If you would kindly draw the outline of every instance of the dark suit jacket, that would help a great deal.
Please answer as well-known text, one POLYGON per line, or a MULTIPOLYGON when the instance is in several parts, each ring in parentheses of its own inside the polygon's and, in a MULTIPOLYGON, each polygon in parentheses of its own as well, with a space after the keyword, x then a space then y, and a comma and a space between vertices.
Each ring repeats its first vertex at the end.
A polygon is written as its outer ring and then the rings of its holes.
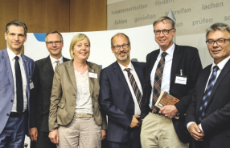
MULTIPOLYGON (((218 77, 216 81, 208 102, 206 109, 206 116, 201 122, 202 128, 205 134, 204 141, 202 142, 196 142, 194 139, 193 144, 194 148, 199 148, 201 144, 205 144, 207 148, 225 148, 230 147, 230 59, 224 67, 218 77)), ((194 121, 199 124, 198 116, 200 104, 204 93, 205 89, 211 70, 211 65, 208 65, 202 72, 198 79, 192 101, 187 112, 186 123, 194 121)))
MULTIPOLYGON (((32 92, 32 99, 31 104, 32 108, 31 113, 31 128, 33 127, 37 127, 39 132, 40 131, 45 132, 49 132, 48 122, 49 112, 50 102, 51 92, 53 81, 54 72, 49 55, 47 58, 41 59, 35 62, 35 67, 34 84, 35 88, 32 92)), ((63 57, 63 62, 69 61, 69 59, 63 57)))
MULTIPOLYGON (((202 69, 202 67, 198 52, 199 51, 195 48, 187 46, 180 46, 176 45, 175 48, 173 56, 171 72, 170 91, 169 93, 174 96, 178 98, 180 101, 175 105, 178 110, 180 114, 180 119, 178 120, 173 119, 173 121, 174 127, 178 136, 181 142, 188 143, 189 141, 190 136, 185 126, 184 121, 184 114, 186 113, 188 106, 191 101, 191 96, 196 82, 199 74, 202 69), (180 70, 182 69, 184 77, 185 76, 187 76, 187 85, 175 84, 175 77, 176 75, 180 75, 180 70)), ((144 89, 143 104, 141 109, 142 113, 141 117, 142 119, 150 112, 149 103, 152 87, 150 81, 150 75, 160 50, 158 49, 148 54, 147 57, 146 62, 147 60, 146 67, 146 74, 145 78, 146 86, 144 89)))
MULTIPOLYGON (((131 121, 134 114, 134 104, 133 99, 126 80, 122 71, 118 63, 116 62, 105 68, 101 71, 100 90, 100 96, 99 98, 101 107, 108 116, 108 120, 107 139, 108 141, 117 142, 127 142, 129 138, 130 126, 131 121)), ((144 83, 144 77, 145 65, 144 63, 132 62, 132 63, 141 83, 143 89, 144 83)))

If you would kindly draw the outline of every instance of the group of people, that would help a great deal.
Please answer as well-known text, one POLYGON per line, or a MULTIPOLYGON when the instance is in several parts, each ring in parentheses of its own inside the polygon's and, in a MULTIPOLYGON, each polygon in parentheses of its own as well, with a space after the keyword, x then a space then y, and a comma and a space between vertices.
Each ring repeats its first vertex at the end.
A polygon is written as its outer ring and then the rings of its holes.
POLYGON ((5 38, 7 42, 7 48, 0 51, 0 148, 23 148, 25 135, 29 135, 32 141, 31 148, 101 148, 101 142, 106 138, 107 143, 104 148, 218 148, 227 148, 230 144, 230 67, 230 27, 223 23, 215 23, 208 28, 206 34, 206 44, 214 63, 203 69, 197 48, 187 46, 181 46, 174 43, 173 38, 176 33, 175 22, 166 15, 153 22, 155 40, 160 48, 146 55, 146 63, 130 61, 131 41, 125 33, 117 33, 111 39, 111 49, 116 58, 115 62, 103 69, 98 65, 87 60, 90 54, 90 39, 84 34, 77 34, 72 38, 69 49, 71 60, 62 56, 62 48, 64 44, 62 35, 57 31, 47 32, 45 39, 46 46, 50 54, 49 56, 36 62, 21 53, 25 41, 27 37, 27 28, 25 24, 19 21, 9 22, 6 26, 5 38), (166 105, 159 109, 154 105, 163 90, 180 100, 174 105, 166 105))

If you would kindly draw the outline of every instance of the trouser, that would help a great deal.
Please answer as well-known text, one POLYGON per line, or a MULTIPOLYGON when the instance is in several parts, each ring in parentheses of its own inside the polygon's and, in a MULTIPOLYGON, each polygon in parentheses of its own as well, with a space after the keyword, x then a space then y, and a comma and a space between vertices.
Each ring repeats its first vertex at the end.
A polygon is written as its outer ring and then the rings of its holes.
POLYGON ((58 130, 59 132, 59 144, 56 146, 59 148, 78 148, 79 145, 79 148, 101 148, 101 126, 97 125, 95 122, 93 117, 88 118, 84 118, 74 117, 70 124, 69 124, 66 126, 60 126, 58 130))
POLYGON ((129 129, 130 130, 129 133, 130 131, 129 140, 127 142, 123 143, 119 143, 108 141, 108 148, 141 148, 140 139, 140 127, 135 128, 129 129))
POLYGON ((25 113, 24 113, 20 115, 12 115, 12 112, 1 134, 0 135, 0 148, 22 148, 24 147, 25 131, 26 130, 25 123, 28 121, 25 121, 25 113))
POLYGON ((160 115, 153 113, 150 112, 143 120, 142 122, 141 135, 141 142, 142 148, 188 148, 189 146, 189 144, 185 144, 180 141, 177 135, 172 122, 172 119, 166 117, 162 115, 160 115))
POLYGON ((56 145, 50 141, 49 136, 48 138, 49 132, 46 132, 38 131, 38 135, 37 142, 31 142, 31 147, 29 148, 56 148, 56 145))

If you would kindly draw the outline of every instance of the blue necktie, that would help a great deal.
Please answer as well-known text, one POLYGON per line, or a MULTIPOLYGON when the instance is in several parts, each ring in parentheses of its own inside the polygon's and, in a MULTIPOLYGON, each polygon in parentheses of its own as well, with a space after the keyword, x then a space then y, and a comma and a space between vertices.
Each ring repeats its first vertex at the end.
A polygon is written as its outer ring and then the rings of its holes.
POLYGON ((17 56, 15 56, 15 70, 16 86, 16 90, 17 106, 17 111, 20 115, 23 111, 23 98, 22 79, 20 67, 19 63, 18 59, 19 61, 19 57, 17 56))
POLYGON ((218 66, 214 66, 213 69, 213 71, 208 83, 207 87, 204 94, 202 101, 200 105, 199 112, 200 112, 199 115, 199 120, 201 123, 201 121, 205 116, 205 110, 207 106, 208 101, 215 83, 217 72, 219 69, 219 67, 218 66))

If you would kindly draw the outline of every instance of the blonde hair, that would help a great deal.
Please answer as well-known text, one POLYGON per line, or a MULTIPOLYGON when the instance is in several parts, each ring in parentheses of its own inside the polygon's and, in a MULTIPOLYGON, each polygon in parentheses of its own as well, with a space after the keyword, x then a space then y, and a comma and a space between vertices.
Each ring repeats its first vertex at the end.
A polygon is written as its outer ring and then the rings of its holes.
POLYGON ((74 55, 73 50, 74 47, 77 42, 82 40, 86 38, 88 40, 89 44, 90 47, 90 41, 88 37, 89 36, 87 36, 84 34, 80 34, 82 33, 75 35, 72 39, 70 45, 69 50, 71 58, 74 59, 74 55))

